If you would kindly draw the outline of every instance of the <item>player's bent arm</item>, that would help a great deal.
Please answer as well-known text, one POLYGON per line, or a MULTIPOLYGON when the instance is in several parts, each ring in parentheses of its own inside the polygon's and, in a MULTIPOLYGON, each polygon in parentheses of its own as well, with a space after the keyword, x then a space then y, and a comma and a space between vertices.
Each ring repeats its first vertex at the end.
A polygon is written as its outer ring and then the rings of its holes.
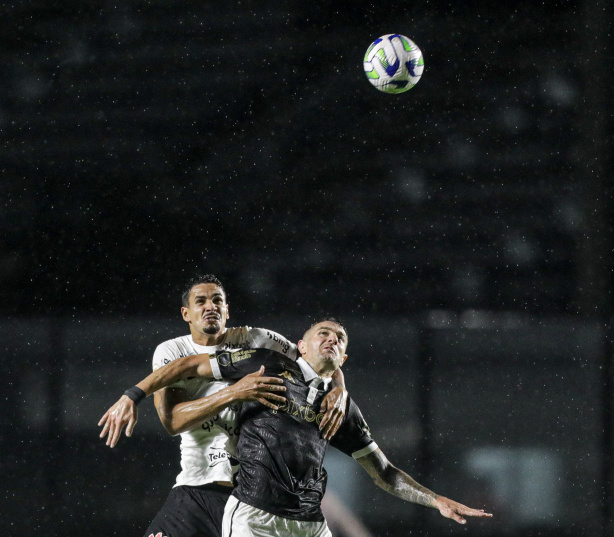
POLYGON ((198 376, 213 378, 211 367, 208 353, 180 358, 156 370, 134 387, 130 389, 113 405, 107 410, 97 424, 103 427, 99 438, 107 437, 106 444, 112 448, 116 445, 121 435, 122 430, 126 427, 126 436, 131 436, 138 419, 137 403, 145 397, 182 379, 198 376))
POLYGON ((493 516, 481 510, 473 509, 435 493, 417 482, 407 474, 390 463, 380 448, 358 459, 360 464, 374 480, 377 485, 385 491, 406 501, 438 509, 444 517, 452 519, 461 524, 465 524, 466 520, 462 516, 489 517, 493 516))
POLYGON ((264 366, 258 371, 246 376, 236 383, 208 396, 191 401, 187 400, 185 390, 178 388, 168 388, 158 391, 154 395, 154 402, 160 419, 168 433, 174 436, 194 428, 220 413, 224 409, 234 402, 257 401, 274 410, 278 410, 276 403, 283 403, 286 399, 279 393, 287 391, 281 378, 264 376, 264 366))
POLYGON ((195 377, 213 378, 213 374, 210 363, 210 355, 206 353, 202 354, 194 355, 179 358, 156 370, 136 385, 139 388, 148 396, 161 389, 171 385, 180 380, 195 377))
POLYGON ((154 405, 161 423, 170 435, 174 436, 183 432, 179 426, 179 413, 177 412, 181 404, 190 402, 184 389, 168 387, 157 391, 153 395, 154 405))
POLYGON ((193 400, 186 400, 184 389, 167 388, 154 393, 154 403, 160 420, 168 433, 173 436, 186 432, 200 425, 218 414, 232 403, 234 399, 226 388, 209 396, 193 400))

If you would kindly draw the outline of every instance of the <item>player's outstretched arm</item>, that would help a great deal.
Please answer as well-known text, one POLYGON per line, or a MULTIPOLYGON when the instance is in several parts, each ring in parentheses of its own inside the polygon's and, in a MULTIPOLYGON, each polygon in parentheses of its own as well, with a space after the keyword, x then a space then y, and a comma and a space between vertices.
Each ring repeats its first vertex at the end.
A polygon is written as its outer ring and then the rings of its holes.
POLYGON ((344 376, 340 368, 333 373, 332 380, 332 387, 323 400, 320 409, 324 414, 323 418, 319 426, 324 439, 330 441, 341 425, 345 415, 347 404, 348 393, 345 387, 344 376))
POLYGON ((234 402, 257 401, 270 408, 278 410, 277 404, 285 402, 285 397, 281 394, 287 390, 283 384, 283 380, 277 377, 264 377, 264 365, 259 370, 244 377, 232 385, 206 397, 191 401, 185 401, 185 390, 170 388, 156 392, 154 399, 160 420, 169 434, 176 435, 200 425, 220 412, 234 402))
POLYGON ((106 444, 111 447, 115 447, 122 431, 126 426, 126 436, 131 436, 138 419, 137 405, 139 401, 157 391, 182 379, 198 376, 202 377, 213 378, 208 353, 180 358, 156 370, 128 391, 113 405, 108 409, 97 424, 103 427, 99 438, 107 437, 106 444))
POLYGON ((438 509, 443 516, 462 524, 466 523, 464 516, 483 517, 492 517, 492 514, 488 513, 481 509, 473 509, 437 494, 419 484, 407 474, 390 463, 382 451, 378 449, 373 452, 358 459, 358 461, 374 480, 377 485, 385 491, 406 501, 438 509))

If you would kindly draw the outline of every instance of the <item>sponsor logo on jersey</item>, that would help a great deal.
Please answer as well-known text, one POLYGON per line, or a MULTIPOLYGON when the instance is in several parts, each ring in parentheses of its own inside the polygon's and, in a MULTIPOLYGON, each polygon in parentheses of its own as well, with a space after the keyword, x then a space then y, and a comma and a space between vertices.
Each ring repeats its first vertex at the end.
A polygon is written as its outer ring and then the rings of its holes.
POLYGON ((256 349, 242 349, 244 350, 228 351, 220 352, 216 353, 216 357, 218 364, 222 367, 227 367, 231 365, 250 358, 256 351, 256 349))
POLYGON ((278 411, 271 410, 274 414, 279 411, 287 412, 286 413, 307 422, 314 422, 319 425, 325 413, 317 413, 313 410, 312 405, 308 404, 302 405, 290 398, 287 398, 286 401, 278 405, 278 411))
POLYGON ((234 421, 231 423, 221 419, 219 415, 217 415, 203 423, 201 426, 202 429, 208 431, 206 432, 211 432, 212 429, 216 427, 220 429, 224 430, 229 437, 238 436, 240 428, 234 425, 234 421))
POLYGON ((211 447, 212 452, 208 453, 207 456, 209 463, 209 467, 213 467, 228 460, 228 453, 223 449, 221 448, 211 447))
POLYGON ((256 349, 247 349, 243 350, 237 351, 231 354, 231 359, 233 364, 250 358, 256 351, 256 349))
POLYGON ((246 343, 237 343, 229 342, 220 346, 220 350, 230 351, 231 352, 245 348, 248 348, 249 345, 246 343))
POLYGON ((288 351, 290 346, 289 342, 284 338, 276 334, 269 331, 267 331, 267 335, 269 339, 275 342, 280 344, 283 354, 287 354, 288 351))

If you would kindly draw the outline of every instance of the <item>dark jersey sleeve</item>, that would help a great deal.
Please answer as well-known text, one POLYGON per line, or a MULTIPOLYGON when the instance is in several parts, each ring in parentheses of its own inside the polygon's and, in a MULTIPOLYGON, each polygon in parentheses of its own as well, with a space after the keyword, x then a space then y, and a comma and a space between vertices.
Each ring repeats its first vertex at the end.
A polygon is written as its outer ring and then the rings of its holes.
POLYGON ((284 355, 271 349, 260 348, 258 349, 244 349, 233 351, 220 351, 216 353, 212 362, 212 367, 216 378, 222 378, 230 380, 235 380, 257 371, 263 364, 265 367, 265 376, 268 369, 271 373, 278 370, 280 362, 287 359, 284 355), (218 372, 215 371, 217 363, 218 372))
POLYGON ((370 430, 359 409, 355 402, 350 398, 345 418, 341 426, 335 436, 330 440, 330 445, 338 449, 347 455, 357 457, 356 455, 364 454, 377 448, 377 444, 372 440, 370 430))

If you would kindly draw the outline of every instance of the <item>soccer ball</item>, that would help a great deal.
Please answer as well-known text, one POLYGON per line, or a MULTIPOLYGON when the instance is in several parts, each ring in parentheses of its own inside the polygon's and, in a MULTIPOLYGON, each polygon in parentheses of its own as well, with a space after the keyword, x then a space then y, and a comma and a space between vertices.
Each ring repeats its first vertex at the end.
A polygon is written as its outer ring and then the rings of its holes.
POLYGON ((407 91, 417 84, 424 70, 424 61, 421 51, 415 43, 405 36, 398 34, 387 34, 377 39, 370 45, 365 54, 363 64, 366 75, 370 83, 378 90, 387 93, 401 93, 407 91))

